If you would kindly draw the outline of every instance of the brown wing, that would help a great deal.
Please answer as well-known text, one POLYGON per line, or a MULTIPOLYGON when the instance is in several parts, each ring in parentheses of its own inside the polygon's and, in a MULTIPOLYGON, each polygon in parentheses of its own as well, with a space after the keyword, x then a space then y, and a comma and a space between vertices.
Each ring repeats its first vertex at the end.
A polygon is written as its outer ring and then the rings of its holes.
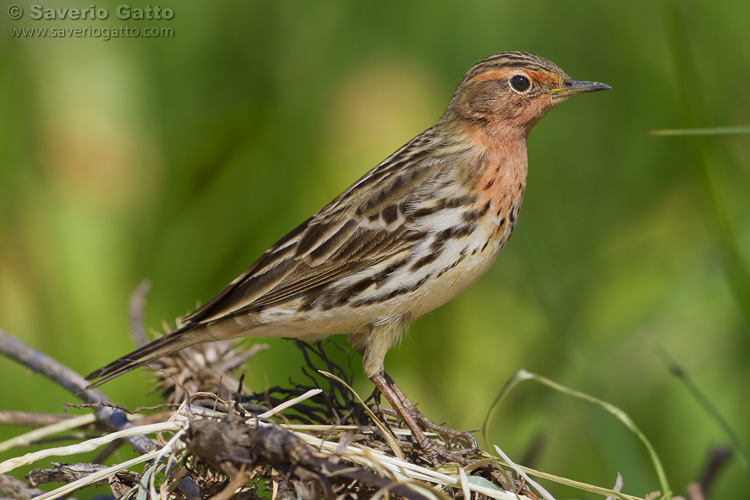
MULTIPOLYGON (((391 168, 395 155, 366 175, 332 202, 288 234, 269 249, 243 273, 214 298, 183 320, 189 323, 207 322, 246 310, 279 302, 328 284, 346 275, 356 273, 409 249, 424 234, 409 228, 407 212, 429 192, 423 181, 434 174, 434 165, 413 165, 411 169, 391 168)), ((410 151, 403 149, 396 154, 406 155, 410 151)))
MULTIPOLYGON (((346 210, 336 210, 333 203, 296 228, 267 251, 240 276, 209 302, 183 320, 184 324, 181 328, 91 373, 86 379, 102 378, 89 387, 95 387, 151 360, 207 339, 206 322, 240 313, 245 310, 282 301, 296 295, 325 285, 348 273, 356 272, 400 252, 407 251, 419 233, 406 230, 402 224, 389 229, 384 221, 378 222, 374 212, 363 212, 350 218, 345 215, 346 210), (365 220, 370 227, 364 227, 365 220)), ((373 211, 380 208, 373 204, 373 211)))
POLYGON ((303 237, 318 228, 308 226, 304 235, 287 246, 275 245, 213 299, 183 320, 192 323, 210 321, 256 307, 272 304, 325 285, 345 275, 363 270, 407 248, 407 242, 398 240, 386 230, 369 230, 356 228, 353 224, 346 224, 329 235, 329 240, 342 240, 334 251, 340 255, 321 261, 317 261, 300 252, 306 241, 303 237), (362 254, 367 248, 373 252, 358 259, 345 259, 343 254, 362 254))

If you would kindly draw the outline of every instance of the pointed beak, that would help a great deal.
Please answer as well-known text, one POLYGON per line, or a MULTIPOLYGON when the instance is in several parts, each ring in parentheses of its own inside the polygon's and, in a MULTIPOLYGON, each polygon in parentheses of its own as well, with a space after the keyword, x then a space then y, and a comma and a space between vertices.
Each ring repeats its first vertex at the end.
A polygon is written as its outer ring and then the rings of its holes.
POLYGON ((611 89, 609 85, 597 82, 581 81, 570 79, 564 81, 561 87, 553 89, 550 92, 553 98, 562 98, 581 93, 592 92, 611 89))

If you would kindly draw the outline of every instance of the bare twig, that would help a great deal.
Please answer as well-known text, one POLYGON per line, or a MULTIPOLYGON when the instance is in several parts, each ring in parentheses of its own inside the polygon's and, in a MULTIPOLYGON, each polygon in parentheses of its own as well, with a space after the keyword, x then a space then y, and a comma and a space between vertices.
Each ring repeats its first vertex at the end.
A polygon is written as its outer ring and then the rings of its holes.
MULTIPOLYGON (((52 462, 53 469, 37 469, 30 471, 27 477, 31 486, 34 487, 48 483, 69 483, 78 480, 91 474, 107 468, 106 466, 98 464, 89 464, 81 463, 73 464, 52 462)), ((94 484, 100 485, 107 484, 106 480, 94 484)))
POLYGON ((0 424, 37 428, 51 425, 67 419, 72 418, 64 415, 56 414, 41 413, 18 411, 0 410, 0 424))
POLYGON ((130 410, 120 404, 100 402, 101 403, 86 403, 82 404, 62 403, 66 412, 68 408, 84 409, 89 408, 95 409, 101 406, 107 406, 124 412, 128 414, 137 414, 144 411, 151 411, 159 409, 174 408, 178 408, 180 405, 169 403, 163 403, 156 405, 144 407, 138 407, 133 410, 130 410))

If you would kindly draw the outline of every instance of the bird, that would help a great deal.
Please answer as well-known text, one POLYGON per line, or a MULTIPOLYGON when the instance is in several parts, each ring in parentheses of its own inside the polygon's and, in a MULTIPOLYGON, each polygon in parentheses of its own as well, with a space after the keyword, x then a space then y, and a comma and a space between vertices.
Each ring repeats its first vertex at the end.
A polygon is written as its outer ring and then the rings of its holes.
POLYGON ((455 298, 488 270, 509 239, 518 219, 527 181, 527 138, 533 126, 552 108, 573 95, 611 89, 604 83, 574 80, 551 61, 526 52, 500 52, 481 59, 464 74, 439 121, 391 154, 321 209, 274 244, 215 297, 179 321, 175 330, 87 375, 93 388, 148 362, 194 344, 245 337, 279 337, 317 340, 333 334, 344 334, 362 357, 363 371, 402 418, 418 444, 433 458, 458 458, 426 437, 423 428, 428 421, 384 372, 384 357, 412 321, 455 298))

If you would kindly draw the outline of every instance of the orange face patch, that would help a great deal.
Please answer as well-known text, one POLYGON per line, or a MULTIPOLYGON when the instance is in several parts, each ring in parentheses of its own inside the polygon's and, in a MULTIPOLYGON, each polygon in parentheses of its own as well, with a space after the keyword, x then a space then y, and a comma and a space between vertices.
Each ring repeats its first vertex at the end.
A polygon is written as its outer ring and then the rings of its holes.
POLYGON ((509 69, 505 68, 503 69, 494 69, 483 72, 471 79, 471 83, 477 83, 490 80, 500 80, 508 77, 512 73, 509 69))
POLYGON ((545 71, 527 71, 526 73, 530 78, 539 83, 546 84, 550 84, 556 86, 560 84, 560 77, 552 73, 545 71))
POLYGON ((541 70, 533 71, 523 70, 525 71, 518 71, 513 68, 505 68, 501 69, 495 69, 486 71, 471 79, 472 84, 490 80, 501 80, 515 74, 525 74, 531 79, 538 83, 545 84, 551 84, 555 86, 560 84, 560 77, 556 74, 541 70))

